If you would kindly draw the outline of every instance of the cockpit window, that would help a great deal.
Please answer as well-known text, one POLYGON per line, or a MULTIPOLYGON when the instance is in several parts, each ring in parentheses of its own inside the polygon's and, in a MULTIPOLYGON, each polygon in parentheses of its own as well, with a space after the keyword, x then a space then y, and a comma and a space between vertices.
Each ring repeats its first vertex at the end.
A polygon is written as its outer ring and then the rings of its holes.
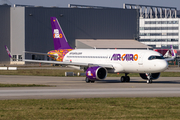
POLYGON ((159 59, 166 59, 162 56, 150 56, 148 59, 148 60, 159 59))

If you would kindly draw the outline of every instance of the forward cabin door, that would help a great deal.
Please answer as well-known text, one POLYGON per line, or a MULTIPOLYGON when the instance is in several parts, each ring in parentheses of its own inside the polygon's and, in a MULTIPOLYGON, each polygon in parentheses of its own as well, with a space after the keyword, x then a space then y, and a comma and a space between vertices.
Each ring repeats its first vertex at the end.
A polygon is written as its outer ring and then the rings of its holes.
POLYGON ((145 53, 140 53, 138 57, 138 63, 139 67, 143 67, 143 57, 145 53))

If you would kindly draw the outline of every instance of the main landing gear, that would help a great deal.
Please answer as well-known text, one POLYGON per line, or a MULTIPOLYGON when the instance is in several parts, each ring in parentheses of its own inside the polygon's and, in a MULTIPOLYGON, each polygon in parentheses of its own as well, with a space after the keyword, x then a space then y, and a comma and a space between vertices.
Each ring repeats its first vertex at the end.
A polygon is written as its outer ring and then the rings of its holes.
POLYGON ((96 81, 90 80, 90 79, 86 77, 85 79, 86 83, 91 83, 89 82, 93 83, 96 81))
POLYGON ((125 73, 125 76, 122 76, 120 80, 122 81, 120 82, 130 82, 130 77, 126 75, 128 75, 128 73, 125 73))
POLYGON ((147 78, 148 80, 147 79, 147 84, 152 83, 151 74, 150 73, 146 73, 147 78))

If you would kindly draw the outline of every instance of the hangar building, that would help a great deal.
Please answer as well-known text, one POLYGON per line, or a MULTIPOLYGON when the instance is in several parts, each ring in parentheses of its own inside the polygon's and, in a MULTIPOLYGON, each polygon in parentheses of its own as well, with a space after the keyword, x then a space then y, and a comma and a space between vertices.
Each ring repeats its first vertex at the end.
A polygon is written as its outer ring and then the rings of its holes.
MULTIPOLYGON (((109 43, 113 44, 113 40, 116 40, 114 44, 119 40, 136 39, 139 33, 139 10, 135 9, 108 8, 100 7, 81 7, 83 8, 75 7, 64 8, 54 7, 41 7, 27 6, 17 5, 11 6, 5 5, 1 5, 0 8, 0 63, 10 63, 10 64, 14 63, 18 64, 19 63, 24 64, 20 59, 32 59, 32 55, 26 55, 23 51, 28 51, 45 53, 49 51, 54 49, 52 33, 50 19, 51 16, 57 17, 62 28, 71 47, 75 48, 76 46, 76 40, 80 40, 77 43, 82 42, 83 39, 88 40, 88 39, 95 40, 109 40, 109 43), (11 61, 8 56, 3 45, 7 45, 12 55, 16 60, 15 61, 11 61)), ((98 42, 98 44, 103 44, 103 42, 98 42)), ((84 42, 83 44, 88 42, 84 42)))

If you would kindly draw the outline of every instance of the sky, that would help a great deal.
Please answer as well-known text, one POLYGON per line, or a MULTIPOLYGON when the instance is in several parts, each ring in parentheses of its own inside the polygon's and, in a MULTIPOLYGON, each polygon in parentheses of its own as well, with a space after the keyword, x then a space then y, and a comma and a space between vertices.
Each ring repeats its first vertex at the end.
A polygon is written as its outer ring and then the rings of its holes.
POLYGON ((133 4, 144 5, 160 6, 169 7, 176 7, 179 11, 180 9, 180 0, 0 0, 1 1, 8 1, 13 4, 31 5, 38 6, 53 7, 51 6, 62 7, 67 7, 69 3, 70 4, 86 5, 99 6, 110 7, 114 7, 123 8, 123 3, 133 4))

